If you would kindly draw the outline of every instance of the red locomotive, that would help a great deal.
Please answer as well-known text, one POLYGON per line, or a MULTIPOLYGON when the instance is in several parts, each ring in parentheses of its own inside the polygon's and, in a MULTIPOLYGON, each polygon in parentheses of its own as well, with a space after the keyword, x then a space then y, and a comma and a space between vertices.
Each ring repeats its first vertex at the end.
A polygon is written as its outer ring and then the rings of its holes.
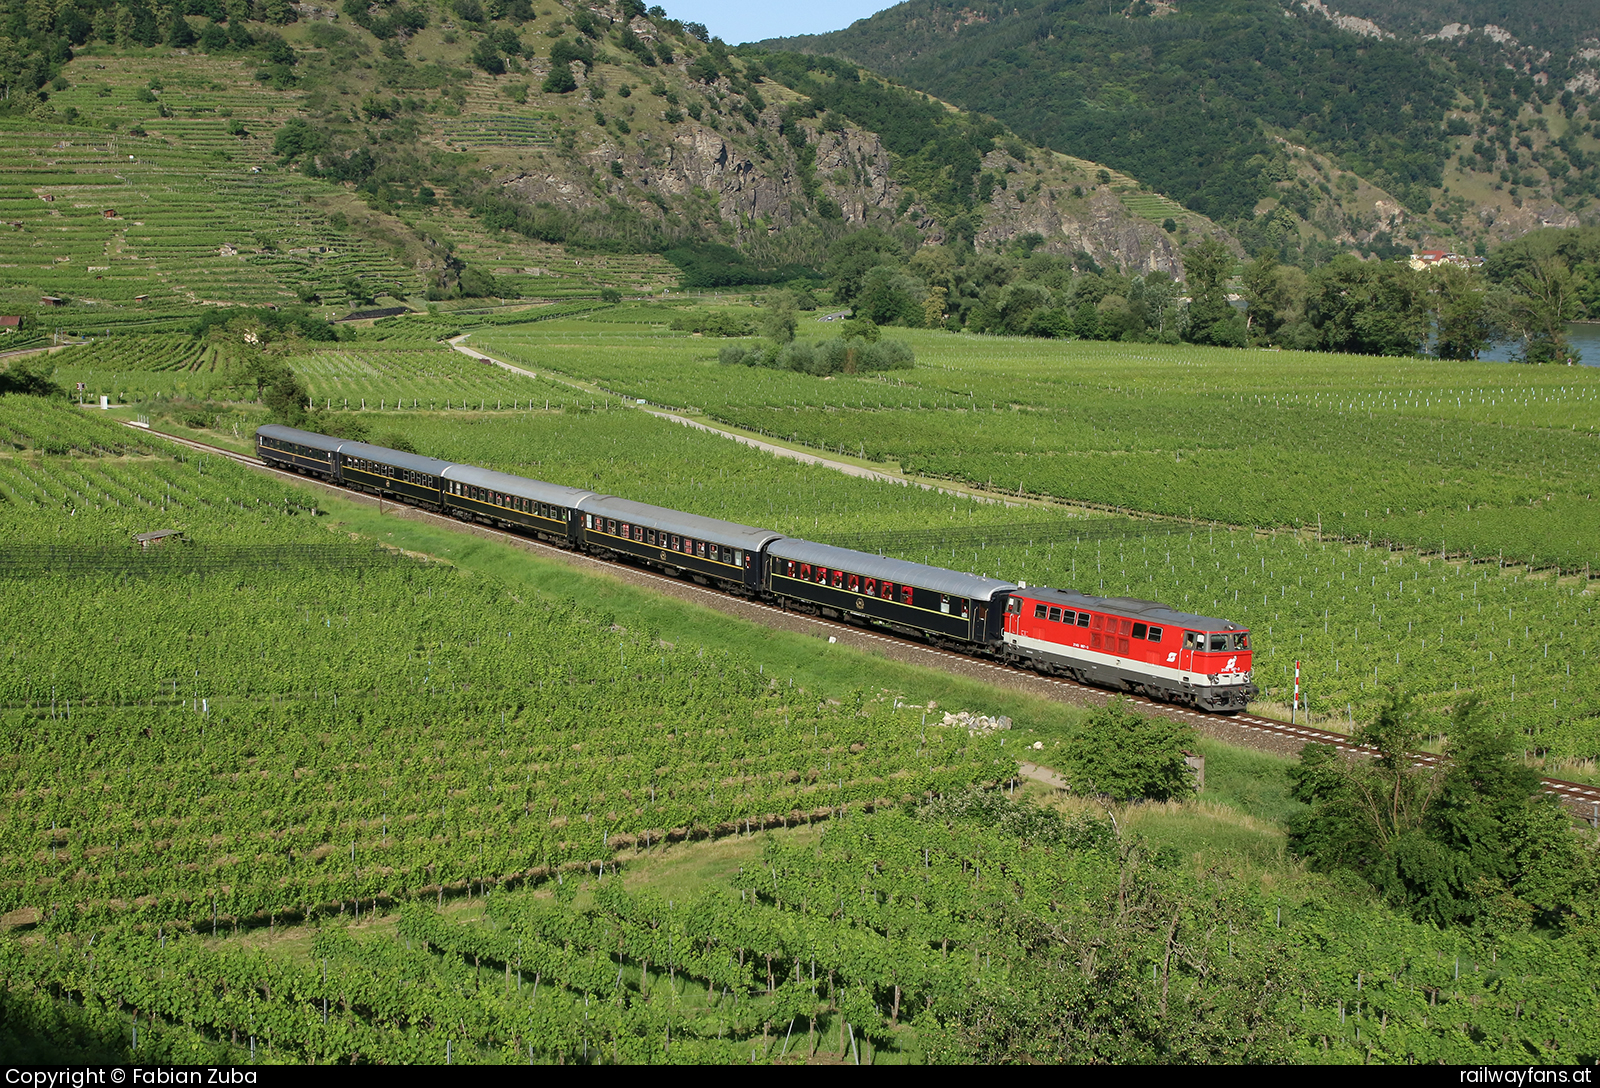
POLYGON ((1259 692, 1252 682, 1249 631, 1227 620, 1180 612, 1159 603, 1129 598, 1090 597, 1076 592, 1022 586, 1012 592, 1004 619, 1001 656, 1015 663, 1028 665, 1043 673, 1067 676, 1084 683, 1107 686, 1209 711, 1241 711, 1259 692))

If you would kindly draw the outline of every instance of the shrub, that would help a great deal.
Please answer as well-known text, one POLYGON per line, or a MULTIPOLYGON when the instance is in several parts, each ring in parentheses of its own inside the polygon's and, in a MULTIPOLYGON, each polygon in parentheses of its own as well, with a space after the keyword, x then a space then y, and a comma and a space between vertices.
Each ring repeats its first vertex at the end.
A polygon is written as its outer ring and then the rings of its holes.
POLYGON ((1064 771, 1075 789, 1081 792, 1106 795, 1119 802, 1141 799, 1165 801, 1193 793, 1194 783, 1185 761, 1185 748, 1193 745, 1196 735, 1190 726, 1162 717, 1149 717, 1136 713, 1126 699, 1120 698, 1090 713, 1079 733, 1067 743, 1064 771))

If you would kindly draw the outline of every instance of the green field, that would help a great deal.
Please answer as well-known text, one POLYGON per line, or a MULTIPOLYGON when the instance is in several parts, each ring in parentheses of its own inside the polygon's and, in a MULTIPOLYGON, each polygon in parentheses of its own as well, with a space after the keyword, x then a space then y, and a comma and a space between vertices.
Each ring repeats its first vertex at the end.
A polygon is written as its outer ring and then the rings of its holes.
MULTIPOLYGON (((17 397, 0 399, 0 516, 4 517, 1 717, 17 744, 1 765, 12 801, 0 826, 4 1046, 19 1057, 160 1062, 654 1062, 1229 1059, 1343 1061, 1582 1059, 1594 1049, 1592 975, 1579 935, 1440 933, 1283 861, 1286 761, 1212 747, 1212 800, 1127 813, 1120 832, 1091 803, 1066 802, 1064 815, 966 786, 1006 782, 1033 738, 1050 753, 1079 727, 1075 712, 731 620, 536 560, 517 550, 288 487, 213 457, 171 456, 158 439, 81 411, 17 397), (931 698, 1017 718, 1014 731, 984 736, 938 726, 931 698), (140 555, 127 535, 153 527, 182 528, 189 539, 140 555), (998 1010, 1042 1029, 992 1038, 979 1030, 998 1010)), ((418 441, 626 482, 629 442, 661 450, 637 485, 688 509, 697 494, 735 505, 772 483, 789 488, 790 517, 825 506, 839 528, 881 505, 883 525, 926 523, 950 498, 888 484, 843 488, 831 472, 736 452, 720 441, 619 409, 595 412, 395 413, 418 441)), ((995 508, 957 501, 947 528, 995 508)))
MULTIPOLYGON (((1011 579, 1161 600, 1249 624, 1256 631, 1258 677, 1270 703, 1286 703, 1295 660, 1301 661, 1311 709, 1331 725, 1362 723, 1393 684, 1415 691, 1440 721, 1464 691, 1478 694, 1527 736, 1530 753, 1573 771, 1600 755, 1600 723, 1588 568, 1600 530, 1592 449, 1600 419, 1600 378, 1581 370, 1100 344, 1065 344, 896 331, 918 346, 917 370, 820 381, 805 375, 718 365, 711 342, 639 326, 577 321, 479 331, 470 341, 484 350, 787 441, 989 489, 1175 516, 1190 522, 1186 533, 1107 541, 1053 529, 1030 545, 994 544, 1012 525, 1046 521, 1040 510, 951 501, 900 488, 811 475, 734 448, 717 455, 667 452, 681 446, 717 448, 713 438, 663 433, 654 469, 614 459, 618 471, 593 473, 605 452, 574 453, 568 471, 588 486, 641 497, 662 493, 674 462, 705 464, 708 455, 770 473, 770 482, 674 499, 681 506, 823 540, 877 532, 873 549, 1011 579), (912 530, 943 529, 937 548, 912 530)), ((422 440, 461 460, 481 459, 528 475, 562 462, 559 441, 537 455, 512 456, 474 431, 422 440)))

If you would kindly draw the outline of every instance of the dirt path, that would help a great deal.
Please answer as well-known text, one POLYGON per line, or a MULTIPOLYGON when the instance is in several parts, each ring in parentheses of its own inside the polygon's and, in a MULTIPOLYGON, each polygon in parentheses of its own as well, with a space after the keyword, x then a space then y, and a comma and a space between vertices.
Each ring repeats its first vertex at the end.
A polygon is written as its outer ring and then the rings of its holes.
MULTIPOLYGON (((667 421, 698 429, 776 456, 825 467, 853 477, 899 484, 1012 507, 1037 504, 1011 501, 956 486, 911 478, 901 473, 875 469, 774 443, 695 420, 668 410, 635 404, 637 409, 667 421)), ((470 357, 527 377, 538 378, 539 374, 496 358, 462 343, 472 334, 466 333, 447 341, 453 349, 470 357)), ((582 392, 594 394, 617 395, 597 386, 566 379, 546 370, 544 378, 582 392)))

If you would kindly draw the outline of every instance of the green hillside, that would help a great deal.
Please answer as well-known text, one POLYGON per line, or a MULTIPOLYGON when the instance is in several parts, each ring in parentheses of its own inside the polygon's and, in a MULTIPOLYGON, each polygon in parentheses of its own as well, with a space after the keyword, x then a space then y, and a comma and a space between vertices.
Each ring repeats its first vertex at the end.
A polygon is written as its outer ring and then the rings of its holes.
MULTIPOLYGON (((1537 51, 1481 27, 1433 40, 1331 17, 1333 12, 1263 0, 1201 0, 1177 5, 1139 1, 1117 10, 1079 0, 1040 0, 1000 6, 912 0, 831 34, 771 41, 762 47, 846 57, 972 110, 991 113, 1026 139, 1109 164, 1227 225, 1252 251, 1271 247, 1287 258, 1329 242, 1386 253, 1431 239, 1471 249, 1546 225, 1573 225, 1594 211, 1600 180, 1593 60, 1570 41, 1564 52, 1537 51), (1355 196, 1366 185, 1380 190, 1373 200, 1355 196)), ((1367 4, 1360 11, 1378 20, 1380 4, 1367 4)), ((1462 5, 1462 14, 1480 18, 1480 5, 1462 5)))
MULTIPOLYGON (((818 97, 734 55, 699 28, 636 5, 347 4, 339 10, 197 3, 187 15, 87 0, 49 10, 8 1, 0 16, 11 41, 0 104, 0 215, 10 232, 0 246, 0 310, 61 310, 43 324, 75 330, 170 327, 194 308, 213 304, 310 305, 327 316, 367 306, 477 299, 564 299, 607 291, 654 293, 676 284, 705 288, 784 282, 819 274, 839 239, 869 226, 887 232, 908 255, 924 243, 965 239, 984 249, 1038 233, 1045 250, 1112 267, 1181 274, 1181 259, 1150 210, 1163 204, 1096 200, 1096 162, 1038 152, 991 120, 947 109, 910 90, 850 71, 848 83, 874 89, 874 111, 818 97), (928 146, 907 149, 894 123, 906 114, 923 115, 928 146), (997 178, 1023 185, 1036 200, 1020 215, 997 178)), ((1185 218, 1198 236, 1216 232, 1202 216, 1185 218)))

